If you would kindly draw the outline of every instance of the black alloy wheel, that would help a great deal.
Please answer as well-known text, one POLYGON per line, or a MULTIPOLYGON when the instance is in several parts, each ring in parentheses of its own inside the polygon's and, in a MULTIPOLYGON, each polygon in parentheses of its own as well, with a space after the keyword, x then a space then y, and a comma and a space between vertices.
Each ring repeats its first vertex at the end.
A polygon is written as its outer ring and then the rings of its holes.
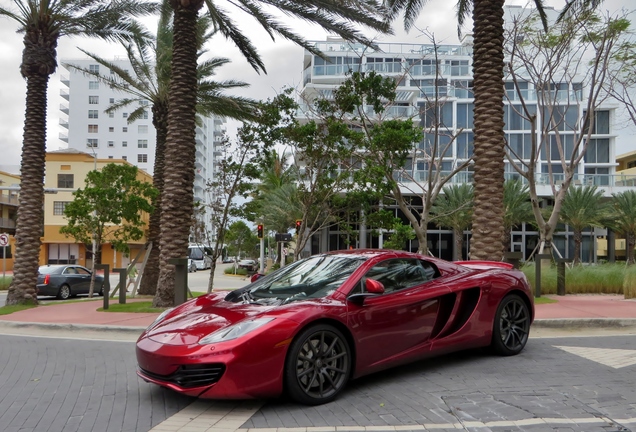
POLYGON ((524 348, 527 342, 529 334, 531 316, 528 306, 520 296, 515 294, 510 294, 502 300, 497 309, 494 322, 492 346, 497 354, 506 356, 515 355, 521 352, 524 348))
POLYGON ((59 288, 59 289, 57 297, 59 299, 65 300, 69 299, 72 295, 71 289, 69 285, 65 284, 59 288))
POLYGON ((296 337, 290 348, 286 362, 285 379, 287 390, 293 400, 308 405, 317 405, 332 401, 344 387, 348 381, 351 371, 351 354, 348 342, 339 330, 329 325, 321 324, 307 328, 296 337))

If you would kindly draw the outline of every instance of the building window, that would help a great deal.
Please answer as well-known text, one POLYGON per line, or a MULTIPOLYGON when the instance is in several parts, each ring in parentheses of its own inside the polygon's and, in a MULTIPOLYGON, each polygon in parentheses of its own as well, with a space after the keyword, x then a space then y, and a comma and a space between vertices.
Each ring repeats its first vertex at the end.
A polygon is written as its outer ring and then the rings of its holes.
POLYGON ((146 111, 144 110, 142 115, 142 119, 148 119, 148 111, 146 111))
POLYGON ((122 147, 127 147, 127 141, 122 141, 122 147))
POLYGON ((99 73, 99 65, 89 65, 89 72, 94 73, 99 73))
POLYGON ((108 141, 108 147, 114 147, 114 141, 108 141))
POLYGON ((87 147, 92 148, 97 148, 98 146, 98 139, 90 138, 88 139, 87 140, 87 147))
POLYGON ((108 156, 108 159, 113 159, 113 158, 112 154, 111 156, 108 156))
POLYGON ((99 82, 97 81, 89 81, 89 90, 95 90, 99 89, 99 82))
POLYGON ((138 133, 141 134, 147 134, 148 132, 148 125, 138 125, 138 133))
POLYGON ((110 105, 111 104, 115 103, 115 99, 114 98, 110 98, 109 101, 110 105))
POLYGON ((114 112, 109 112, 108 114, 109 118, 114 118, 114 112))
POLYGON ((128 113, 124 112, 123 114, 123 118, 128 118, 128 113))
POLYGON ((138 148, 148 148, 148 140, 144 139, 142 140, 138 140, 138 148))
POLYGON ((122 159, 125 161, 127 161, 127 157, 125 154, 123 157, 122 155, 122 159))
POLYGON ((147 154, 138 154, 138 163, 147 163, 147 154))
POLYGON ((609 139, 591 139, 587 146, 586 152, 584 157, 585 163, 609 163, 609 158, 610 150, 609 139))
POLYGON ((127 131, 128 133, 128 127, 122 127, 122 132, 126 133, 127 131))
POLYGON ((91 119, 97 119, 98 117, 98 110, 89 110, 88 113, 88 118, 91 119))
POLYGON ((592 134, 610 134, 610 115, 609 111, 596 111, 594 119, 594 126, 592 134))
POLYGON ((59 188, 74 188, 74 174, 58 174, 57 177, 58 177, 57 186, 59 188))
POLYGON ((89 104, 99 104, 99 96, 89 96, 89 104))
POLYGON ((114 127, 109 127, 109 132, 114 132, 114 127))
POLYGON ((88 127, 88 133, 98 133, 98 125, 89 124, 88 127))
POLYGON ((66 206, 69 202, 65 201, 54 201, 53 210, 53 214, 56 215, 64 215, 64 211, 66 206))
POLYGON ((140 102, 139 100, 139 105, 142 106, 148 106, 149 102, 146 100, 141 100, 140 102))

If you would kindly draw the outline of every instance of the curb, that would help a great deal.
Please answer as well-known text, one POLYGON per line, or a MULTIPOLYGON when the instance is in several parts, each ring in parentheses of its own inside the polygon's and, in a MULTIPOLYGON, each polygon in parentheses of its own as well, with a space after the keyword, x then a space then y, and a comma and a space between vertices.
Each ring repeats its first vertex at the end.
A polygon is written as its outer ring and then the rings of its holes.
POLYGON ((48 330, 60 330, 76 332, 96 331, 103 332, 117 332, 140 335, 147 327, 133 326, 121 326, 105 325, 83 324, 55 323, 22 322, 10 321, 4 321, 0 320, 0 329, 5 328, 28 328, 48 330))
MULTIPOLYGON (((612 329, 623 328, 636 328, 636 318, 565 318, 561 319, 536 319, 532 325, 535 328, 567 329, 577 329, 592 328, 597 329, 608 328, 612 329)), ((126 326, 83 324, 57 323, 21 322, 0 320, 0 329, 5 328, 30 328, 46 330, 62 330, 76 332, 96 331, 101 332, 117 332, 140 335, 146 328, 145 326, 126 326)))
POLYGON ((636 327, 636 318, 562 318, 558 319, 535 319, 532 326, 536 328, 561 328, 559 329, 572 328, 578 329, 585 328, 623 328, 636 327))

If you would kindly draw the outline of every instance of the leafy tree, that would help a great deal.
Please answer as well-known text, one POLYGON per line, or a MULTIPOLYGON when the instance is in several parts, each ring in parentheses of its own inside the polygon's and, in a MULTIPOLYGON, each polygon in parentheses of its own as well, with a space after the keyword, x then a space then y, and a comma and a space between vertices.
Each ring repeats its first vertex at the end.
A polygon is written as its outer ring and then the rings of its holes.
MULTIPOLYGON (((199 12, 205 5, 214 25, 226 39, 233 41, 251 66, 257 71, 265 71, 264 65, 251 41, 244 35, 226 11, 215 0, 169 0, 174 13, 174 40, 172 62, 172 77, 169 94, 168 130, 166 144, 166 159, 173 162, 165 167, 164 196, 169 196, 170 200, 162 200, 162 206, 160 273, 157 290, 153 306, 172 306, 174 287, 174 267, 168 265, 168 260, 184 255, 188 242, 188 226, 184 226, 181 221, 190 219, 193 212, 193 197, 192 192, 194 177, 195 145, 195 119, 197 83, 196 76, 196 24, 199 12)), ((320 54, 315 47, 277 20, 272 11, 278 11, 289 16, 320 25, 326 30, 339 35, 346 39, 369 44, 369 40, 350 24, 361 24, 384 33, 390 31, 388 23, 379 14, 380 9, 374 0, 362 0, 351 3, 337 0, 317 1, 278 0, 266 1, 239 0, 235 5, 240 11, 248 13, 265 29, 272 38, 277 35, 295 42, 313 53, 320 54)))
POLYGON ((247 256, 253 256, 253 250, 257 242, 256 236, 244 221, 240 220, 232 223, 229 227, 225 235, 226 240, 229 253, 241 259, 244 253, 247 256))
POLYGON ((534 219, 528 186, 518 179, 508 180, 504 183, 504 233, 505 237, 504 242, 506 251, 510 251, 510 242, 511 232, 514 227, 524 222, 532 222, 534 219))
MULTIPOLYGON (((474 114, 474 180, 475 206, 473 218, 473 231, 471 239, 471 259, 501 259, 503 255, 503 229, 504 163, 505 153, 503 143, 505 142, 503 101, 504 97, 504 25, 503 12, 504 0, 458 0, 457 7, 458 25, 462 26, 472 10, 473 28, 473 75, 475 103, 474 114)), ((387 0, 391 16, 396 18, 401 12, 404 16, 404 27, 408 31, 413 24, 426 0, 387 0)), ((542 5, 542 0, 533 0, 546 26, 545 15, 542 5)))
POLYGON ((398 219, 393 225, 392 229, 393 231, 390 235, 389 239, 384 241, 383 248, 388 249, 403 250, 408 242, 416 237, 415 233, 413 229, 410 225, 405 225, 398 219))
POLYGON ((605 97, 603 88, 608 76, 608 70, 620 41, 631 23, 624 16, 612 17, 601 17, 590 12, 572 15, 569 19, 551 26, 548 32, 537 27, 537 16, 519 17, 509 34, 510 74, 515 86, 515 103, 510 105, 510 110, 528 124, 531 131, 530 145, 522 147, 509 144, 507 155, 511 167, 528 182, 534 216, 540 238, 539 253, 552 250, 552 242, 566 194, 573 183, 581 183, 578 173, 580 163, 587 154, 588 145, 596 127, 595 114, 605 97), (555 201, 547 217, 540 205, 538 184, 544 184, 551 189, 555 201), (519 87, 521 81, 528 83, 535 89, 536 100, 528 101, 519 87), (563 91, 557 90, 560 83, 573 83, 572 77, 578 77, 576 82, 585 83, 585 88, 563 91))
POLYGON ((246 126, 238 130, 238 142, 234 145, 227 140, 216 147, 224 154, 217 165, 218 170, 213 180, 208 182, 206 189, 208 198, 204 208, 209 215, 214 233, 207 233, 207 237, 215 243, 212 252, 212 261, 208 286, 208 292, 212 292, 214 285, 214 275, 218 259, 223 252, 227 227, 231 218, 240 215, 240 206, 235 199, 246 195, 252 189, 256 171, 254 161, 258 152, 260 143, 254 141, 246 131, 246 126))
MULTIPOLYGON (((81 50, 89 57, 109 69, 112 73, 104 75, 89 69, 71 64, 66 65, 93 77, 127 95, 110 106, 106 111, 110 113, 128 107, 131 111, 128 118, 129 124, 147 114, 147 107, 143 102, 150 101, 153 125, 156 131, 155 161, 153 175, 153 185, 158 189, 159 194, 153 203, 155 209, 150 217, 148 241, 152 243, 152 248, 146 263, 139 290, 140 294, 155 294, 159 273, 161 200, 164 182, 165 146, 167 131, 168 103, 168 90, 170 81, 173 38, 172 29, 172 13, 167 0, 163 0, 156 39, 139 39, 125 45, 127 57, 132 67, 130 71, 121 67, 116 63, 91 53, 81 50)), ((198 82, 197 105, 197 114, 205 116, 216 115, 243 120, 253 119, 257 103, 250 99, 228 95, 225 91, 248 86, 245 82, 231 80, 217 81, 213 79, 217 69, 231 61, 226 58, 212 58, 207 60, 200 60, 197 69, 198 82)), ((202 46, 215 35, 215 30, 211 30, 211 19, 207 17, 199 17, 197 28, 198 53, 199 60, 206 51, 202 46)))
POLYGON ((626 260, 628 265, 633 265, 636 261, 634 257, 634 248, 636 244, 636 191, 629 190, 624 192, 613 195, 612 205, 613 211, 609 225, 613 229, 624 236, 626 240, 626 260))
POLYGON ((454 260, 458 260, 462 259, 463 242, 463 231, 469 228, 472 220, 474 201, 474 191, 472 185, 468 184, 454 184, 443 188, 443 195, 438 196, 431 211, 434 216, 435 223, 439 226, 452 228, 455 237, 454 260))
POLYGON ((604 202, 603 191, 598 190, 596 186, 579 187, 569 188, 565 196, 560 213, 560 217, 562 222, 568 225, 573 229, 575 246, 573 256, 573 264, 576 265, 580 263, 580 257, 582 238, 582 230, 588 227, 599 227, 604 226, 607 216, 608 208, 604 202))
POLYGON ((20 26, 19 32, 24 34, 24 47, 20 72, 27 82, 26 106, 21 167, 21 188, 18 217, 16 227, 16 245, 13 277, 6 300, 6 305, 37 303, 36 286, 41 233, 43 229, 43 209, 44 191, 43 184, 45 168, 47 88, 50 76, 55 72, 57 65, 57 43, 62 36, 82 36, 97 37, 108 40, 120 40, 129 38, 133 34, 144 34, 132 18, 153 12, 155 8, 152 3, 134 0, 122 0, 115 2, 107 0, 12 0, 13 8, 0 6, 0 15, 16 21, 20 26))
POLYGON ((104 242, 109 242, 115 250, 126 254, 129 252, 128 241, 141 239, 144 235, 142 213, 151 213, 153 209, 151 202, 157 196, 157 191, 152 185, 137 178, 138 167, 130 165, 107 164, 101 171, 90 171, 86 176, 84 189, 79 189, 74 192, 74 200, 66 205, 64 214, 68 221, 66 226, 60 228, 60 232, 75 239, 76 241, 87 244, 94 240, 97 250, 93 251, 94 255, 89 296, 92 297, 93 293, 96 261, 101 259, 101 247, 104 242))

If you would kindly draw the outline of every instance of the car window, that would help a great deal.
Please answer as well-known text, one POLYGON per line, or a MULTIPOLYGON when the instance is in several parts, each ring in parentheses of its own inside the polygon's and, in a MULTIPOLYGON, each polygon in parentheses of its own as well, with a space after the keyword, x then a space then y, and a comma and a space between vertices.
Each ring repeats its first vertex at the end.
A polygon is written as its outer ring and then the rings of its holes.
POLYGON ((53 267, 47 266, 46 266, 39 267, 38 272, 38 273, 43 275, 50 274, 60 273, 60 267, 53 267))
POLYGON ((77 271, 72 267, 68 267, 64 270, 63 274, 77 274, 77 271))
POLYGON ((87 270, 83 268, 79 267, 76 268, 78 274, 86 276, 86 275, 90 275, 90 272, 87 270))
POLYGON ((358 287, 351 293, 356 293, 365 292, 365 282, 368 277, 382 283, 385 289, 385 293, 393 292, 420 285, 437 277, 439 273, 437 269, 433 264, 428 262, 410 258, 403 258, 399 259, 389 259, 376 264, 364 275, 358 287))

